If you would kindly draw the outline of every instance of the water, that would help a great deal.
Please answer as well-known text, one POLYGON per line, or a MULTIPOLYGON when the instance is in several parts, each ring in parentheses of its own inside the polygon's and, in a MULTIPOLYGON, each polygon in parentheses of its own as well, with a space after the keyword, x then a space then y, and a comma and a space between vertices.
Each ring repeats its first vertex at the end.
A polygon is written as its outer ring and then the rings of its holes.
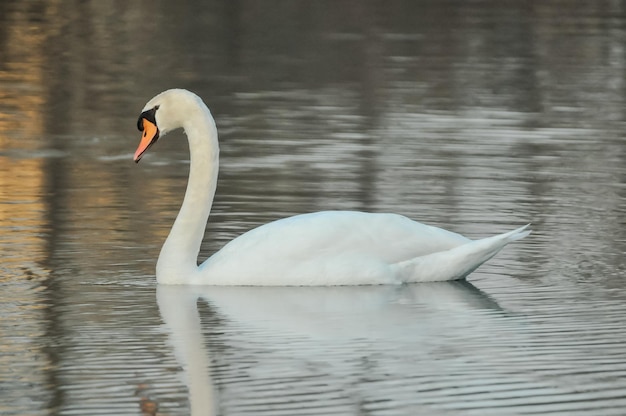
POLYGON ((626 406, 625 250, 625 128, 626 4, 620 1, 597 1, 571 7, 560 2, 240 2, 136 3, 5 1, 0 6, 0 415, 368 414, 465 414, 470 415, 549 414, 622 415, 626 406), (134 123, 144 103, 156 93, 174 86, 192 89, 205 98, 220 127, 222 166, 218 191, 201 256, 206 257, 244 230, 283 216, 323 209, 351 209, 396 212, 473 237, 496 234, 532 221, 533 235, 507 248, 463 282, 387 287, 325 288, 156 288, 154 263, 182 199, 188 166, 187 147, 180 132, 160 141, 138 166, 131 161, 139 136, 134 123))

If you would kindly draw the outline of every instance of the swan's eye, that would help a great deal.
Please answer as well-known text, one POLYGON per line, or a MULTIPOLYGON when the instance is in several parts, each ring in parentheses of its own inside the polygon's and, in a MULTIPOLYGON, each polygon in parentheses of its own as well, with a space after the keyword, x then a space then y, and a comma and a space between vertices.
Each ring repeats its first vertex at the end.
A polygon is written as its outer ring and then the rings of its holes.
POLYGON ((159 108, 159 104, 151 109, 143 112, 140 115, 137 122, 137 127, 139 131, 143 131, 144 130, 143 123, 143 119, 149 120, 152 124, 156 125, 156 120, 155 118, 156 112, 159 108))

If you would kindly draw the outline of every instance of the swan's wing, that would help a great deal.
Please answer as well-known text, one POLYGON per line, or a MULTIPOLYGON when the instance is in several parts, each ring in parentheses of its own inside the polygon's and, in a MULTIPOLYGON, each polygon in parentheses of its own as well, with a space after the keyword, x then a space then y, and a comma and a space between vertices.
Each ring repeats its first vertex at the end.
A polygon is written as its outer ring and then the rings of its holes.
POLYGON ((339 273, 344 268, 355 275, 355 265, 362 265, 361 276, 382 273, 381 269, 393 263, 459 246, 471 240, 458 234, 416 222, 397 214, 375 214, 347 211, 326 211, 291 217, 263 225, 244 234, 230 242, 201 266, 211 277, 222 276, 231 282, 247 272, 258 274, 266 270, 273 275, 292 274, 297 267, 304 274, 314 276, 339 273))
POLYGON ((263 225, 244 234, 228 243, 218 254, 223 255, 251 255, 258 253, 278 259, 285 257, 297 257, 310 258, 318 255, 337 254, 366 254, 378 257, 392 263, 435 252, 452 248, 471 241, 461 235, 413 221, 403 216, 394 214, 377 214, 347 211, 327 211, 294 216, 263 225))

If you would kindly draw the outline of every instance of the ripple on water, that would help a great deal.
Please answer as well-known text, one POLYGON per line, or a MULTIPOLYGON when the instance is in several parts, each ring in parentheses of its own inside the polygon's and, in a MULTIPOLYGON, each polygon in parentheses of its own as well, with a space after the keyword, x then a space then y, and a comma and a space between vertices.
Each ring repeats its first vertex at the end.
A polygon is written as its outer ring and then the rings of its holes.
MULTIPOLYGON (((205 352, 211 359, 211 378, 219 393, 219 405, 226 413, 283 414, 351 414, 359 409, 377 414, 402 414, 408 411, 427 411, 433 414, 543 414, 548 412, 564 414, 617 414, 625 399, 622 393, 626 388, 624 356, 620 341, 626 333, 618 323, 625 310, 620 302, 602 303, 603 313, 594 314, 593 301, 569 309, 547 308, 541 311, 518 308, 485 308, 486 302, 463 304, 441 297, 441 286, 434 285, 439 296, 408 303, 406 291, 424 291, 422 286, 402 290, 403 303, 390 302, 388 289, 380 289, 379 297, 365 297, 367 303, 352 303, 352 315, 337 316, 329 302, 330 297, 341 304, 359 298, 352 293, 345 298, 310 292, 309 301, 331 309, 309 311, 291 310, 291 315, 279 314, 277 321, 258 313, 255 320, 244 310, 253 306, 256 311, 270 311, 265 302, 275 305, 275 296, 266 291, 256 291, 254 305, 250 305, 250 293, 240 288, 239 299, 214 292, 206 296, 211 307, 202 314, 210 320, 203 327, 205 352), (390 305, 403 305, 394 311, 393 318, 402 322, 401 330, 388 322, 390 305)), ((301 292, 282 292, 283 305, 294 304, 303 307, 301 292)), ((471 292, 470 296, 485 296, 480 292, 471 292)))

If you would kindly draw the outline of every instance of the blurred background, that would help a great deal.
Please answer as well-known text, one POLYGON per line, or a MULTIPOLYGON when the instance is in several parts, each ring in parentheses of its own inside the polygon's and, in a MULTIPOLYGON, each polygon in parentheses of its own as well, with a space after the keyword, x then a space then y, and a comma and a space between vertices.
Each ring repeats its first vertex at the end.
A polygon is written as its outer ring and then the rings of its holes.
MULTIPOLYGON (((547 305, 577 303, 596 311, 598 302, 604 306, 605 329, 624 311, 625 195, 626 1, 577 2, 558 0, 526 1, 285 1, 5 1, 0 2, 0 340, 0 390, 7 392, 0 413, 19 414, 84 408, 67 392, 75 370, 64 366, 81 352, 93 352, 94 344, 72 338, 89 328, 109 340, 120 326, 157 325, 159 321, 154 295, 154 263, 182 200, 188 169, 188 147, 182 133, 173 133, 160 141, 137 166, 131 160, 140 137, 135 122, 145 103, 160 91, 175 87, 191 89, 204 99, 216 119, 222 144, 220 181, 201 257, 205 258, 235 236, 267 221, 298 213, 329 209, 353 209, 380 212, 392 211, 475 238, 503 232, 531 222, 534 234, 510 247, 468 280, 499 302, 519 310, 535 309, 538 292, 547 305), (37 398, 17 398, 24 389, 38 391, 37 398), (129 313, 140 298, 145 304, 138 314, 129 313)), ((612 349, 613 364, 626 357, 612 349)), ((139 346, 155 335, 148 331, 139 346)), ((615 336, 623 343, 624 330, 615 336)))

